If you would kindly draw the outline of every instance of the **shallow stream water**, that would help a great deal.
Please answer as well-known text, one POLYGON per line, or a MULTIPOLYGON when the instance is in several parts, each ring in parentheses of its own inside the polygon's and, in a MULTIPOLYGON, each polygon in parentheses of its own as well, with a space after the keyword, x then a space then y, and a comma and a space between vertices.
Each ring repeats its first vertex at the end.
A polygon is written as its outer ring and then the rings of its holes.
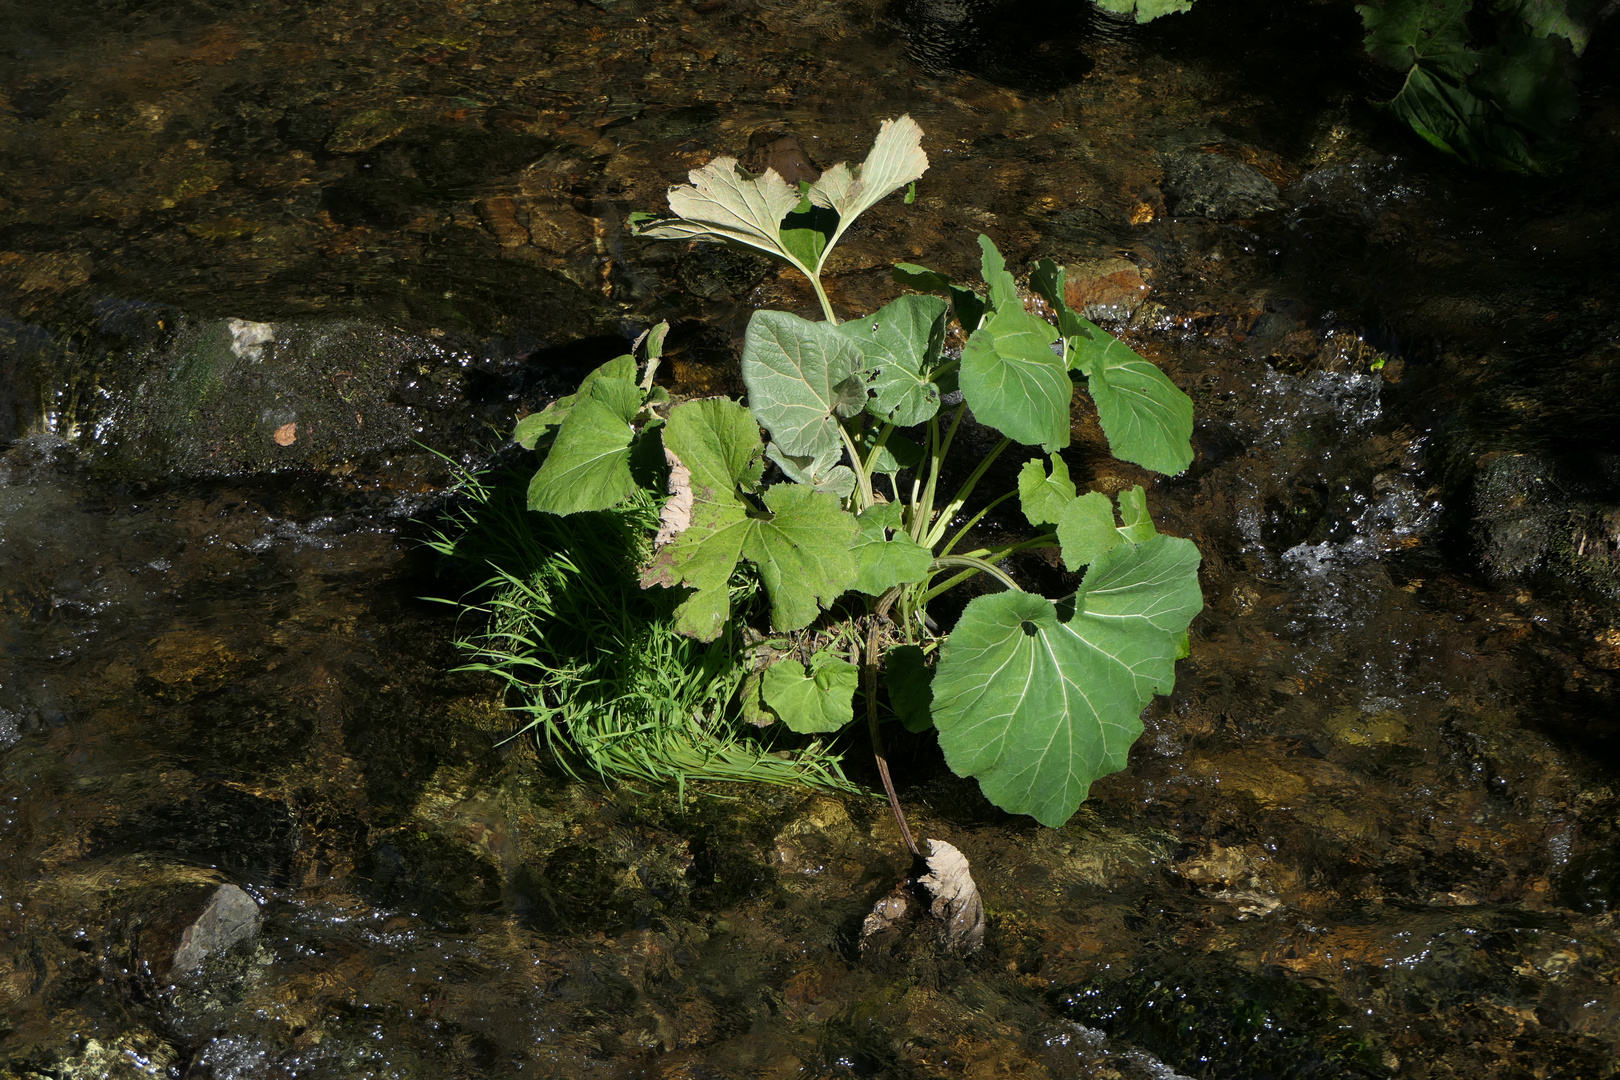
POLYGON ((1368 104, 1388 87, 1363 65, 1352 6, 1201 0, 1193 13, 1137 29, 1067 4, 562 0, 0 2, 0 1077, 1129 1077, 1608 1077, 1620 1072, 1620 796, 1615 785, 1620 632, 1620 116, 1614 35, 1593 42, 1570 172, 1550 180, 1486 176, 1444 162, 1368 104), (1094 417, 1077 412, 1071 469, 1101 491, 1144 482, 1160 529, 1198 541, 1206 602, 1173 695, 1153 704, 1131 762, 1058 831, 997 813, 920 738, 893 753, 912 827, 969 855, 989 913, 985 949, 964 961, 914 945, 862 954, 860 919, 908 868, 881 799, 748 789, 643 793, 572 781, 518 740, 491 683, 454 673, 457 591, 421 545, 460 464, 489 462, 510 425, 659 318, 672 321, 671 386, 692 394, 734 388, 739 332, 755 306, 815 309, 793 278, 741 257, 630 238, 623 222, 708 158, 796 137, 813 167, 861 157, 883 116, 916 117, 932 164, 913 204, 883 203, 841 244, 827 277, 840 311, 870 311, 897 292, 887 267, 905 259, 969 277, 985 231, 1017 266, 1052 256, 1095 284, 1095 313, 1194 397, 1197 461, 1183 477, 1158 479, 1110 460, 1094 417), (170 970, 166 920, 227 883, 258 905, 259 931, 191 970, 170 970), (1225 184, 1188 187, 1212 157, 1225 184))

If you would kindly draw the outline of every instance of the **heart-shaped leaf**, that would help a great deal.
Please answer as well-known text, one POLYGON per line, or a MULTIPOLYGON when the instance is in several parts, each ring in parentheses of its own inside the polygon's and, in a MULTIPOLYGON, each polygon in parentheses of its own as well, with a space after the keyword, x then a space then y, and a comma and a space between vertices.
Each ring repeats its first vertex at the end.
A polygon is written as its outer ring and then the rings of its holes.
POLYGON ((753 314, 746 333, 742 361, 743 376, 753 413, 784 454, 817 459, 843 445, 837 421, 860 410, 866 402, 866 387, 859 374, 865 361, 857 344, 828 323, 808 321, 786 312, 759 310, 753 314))
POLYGON ((944 338, 947 304, 937 296, 907 295, 890 303, 872 315, 840 324, 838 330, 857 344, 865 358, 871 395, 865 406, 870 414, 897 426, 908 427, 923 423, 937 413, 941 392, 928 373, 937 364, 944 338))
POLYGON ((795 659, 782 659, 764 671, 761 691, 764 702, 791 730, 803 734, 826 733, 839 730, 853 719, 852 701, 859 679, 859 668, 824 649, 812 655, 808 671, 795 659))
POLYGON ((1069 445, 1072 384, 1061 359, 1050 348, 1058 335, 1048 323, 1025 312, 1019 304, 1001 307, 971 336, 963 352, 958 383, 977 419, 1019 443, 1040 446, 1049 453, 1069 445))
POLYGON ((1161 536, 1140 545, 1121 544, 1092 564, 1077 594, 1060 608, 1040 596, 1015 591, 983 596, 971 600, 945 644, 933 684, 933 718, 947 763, 959 775, 977 777, 988 800, 1011 812, 1029 814, 1052 828, 1063 825, 1086 797, 1092 780, 1124 767, 1128 750, 1141 732, 1140 711, 1153 694, 1168 693, 1174 684, 1174 664, 1184 630, 1203 605, 1197 581, 1198 552, 1188 540, 1161 536))

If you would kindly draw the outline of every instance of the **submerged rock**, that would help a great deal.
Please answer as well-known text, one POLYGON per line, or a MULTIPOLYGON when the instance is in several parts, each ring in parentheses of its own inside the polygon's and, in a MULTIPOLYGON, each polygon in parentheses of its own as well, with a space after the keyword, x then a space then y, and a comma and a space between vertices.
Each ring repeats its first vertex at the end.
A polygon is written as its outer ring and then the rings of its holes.
POLYGON ((1253 167, 1228 156, 1196 150, 1184 150, 1170 154, 1165 161, 1164 190, 1168 207, 1172 213, 1181 216, 1201 216, 1220 221, 1248 218, 1268 210, 1278 209, 1284 203, 1276 185, 1253 167))
POLYGON ((223 884, 211 892, 193 920, 181 927, 178 942, 171 959, 169 969, 171 973, 180 974, 194 970, 210 957, 257 935, 262 921, 258 905, 245 891, 233 884, 223 884))

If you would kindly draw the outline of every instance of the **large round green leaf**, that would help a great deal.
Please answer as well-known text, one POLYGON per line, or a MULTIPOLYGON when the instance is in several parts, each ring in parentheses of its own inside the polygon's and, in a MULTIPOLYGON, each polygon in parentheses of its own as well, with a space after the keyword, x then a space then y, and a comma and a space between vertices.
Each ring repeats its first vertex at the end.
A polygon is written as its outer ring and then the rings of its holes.
POLYGON ((1048 826, 1062 826, 1085 798, 1092 780, 1124 767, 1129 748, 1141 732, 1140 711, 1153 694, 1169 693, 1183 633, 1202 604, 1196 573, 1200 556, 1187 539, 1157 536, 1141 545, 1121 544, 1094 561, 1079 591, 1060 608, 1042 597, 1013 591, 978 597, 969 604, 945 644, 933 683, 933 718, 948 765, 959 775, 977 777, 988 800, 1011 812, 1029 814, 1048 826))

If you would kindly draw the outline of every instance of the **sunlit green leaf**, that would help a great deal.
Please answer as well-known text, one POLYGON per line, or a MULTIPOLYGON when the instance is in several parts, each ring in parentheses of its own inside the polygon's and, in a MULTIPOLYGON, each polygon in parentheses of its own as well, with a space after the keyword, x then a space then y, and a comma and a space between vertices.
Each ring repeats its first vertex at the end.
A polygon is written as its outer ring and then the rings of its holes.
POLYGON ((762 699, 792 731, 804 734, 835 732, 853 719, 852 699, 859 682, 859 668, 826 650, 820 650, 811 657, 808 674, 804 665, 791 658, 779 660, 763 673, 762 699))
POLYGON ((1070 476, 1067 464, 1059 455, 1053 454, 1051 458, 1052 470, 1049 477, 1044 464, 1039 458, 1027 461, 1017 477, 1021 508, 1027 520, 1034 526, 1055 525, 1060 519, 1062 512, 1076 497, 1076 488, 1070 476))
POLYGON ((1060 546, 1060 553, 1066 568, 1072 573, 1092 563, 1123 541, 1123 534, 1115 525, 1114 507, 1106 495, 1096 492, 1087 492, 1068 503, 1060 512, 1056 530, 1060 546))
POLYGON ((691 473, 691 483, 696 496, 725 502, 734 500, 737 489, 749 491, 756 489, 761 473, 761 441, 758 426, 748 410, 736 402, 721 398, 713 398, 684 403, 671 410, 664 441, 691 473))
POLYGON ((763 498, 771 513, 770 519, 753 519, 741 554, 756 566, 771 602, 771 624, 775 630, 796 630, 807 626, 823 608, 854 586, 857 574, 853 546, 858 528, 854 516, 843 510, 836 496, 797 485, 778 485, 768 490, 763 498))
POLYGON ((1137 23, 1146 23, 1164 15, 1187 12, 1191 9, 1193 0, 1092 0, 1103 10, 1115 14, 1133 16, 1137 23))
POLYGON ((1088 391, 1094 402, 1114 456, 1170 476, 1183 472, 1192 460, 1191 436, 1193 424, 1193 402, 1162 371, 1111 335, 1083 319, 1084 335, 1070 339, 1070 365, 1086 374, 1088 391))
POLYGON ((578 512, 607 509, 624 501, 636 488, 629 461, 635 432, 630 423, 641 407, 642 395, 635 383, 621 378, 598 378, 577 398, 542 465, 528 487, 528 505, 531 510, 564 515, 578 512))
POLYGON ((857 566, 857 577, 853 587, 857 591, 875 596, 880 595, 895 585, 920 581, 926 576, 933 560, 932 553, 914 540, 902 530, 901 507, 899 503, 882 503, 868 508, 858 516, 859 529, 854 550, 857 566), (892 539, 887 536, 890 529, 896 532, 892 539))
POLYGON ((1132 543, 1142 543, 1158 534, 1148 512, 1145 490, 1139 485, 1122 491, 1117 495, 1122 523, 1120 527, 1120 535, 1132 543))
POLYGON ((1017 442, 1040 446, 1049 452, 1066 447, 1070 440, 1070 404, 1073 388, 1062 360, 1050 350, 1057 333, 1044 321, 1025 312, 1019 304, 1000 308, 969 338, 961 359, 959 384, 976 418, 1017 442))
POLYGON ((874 416, 904 428, 921 424, 938 412, 940 392, 928 373, 938 363, 945 330, 946 303, 937 296, 908 295, 895 300, 872 315, 840 323, 838 330, 857 344, 864 355, 872 394, 864 407, 874 416))
POLYGON ((1189 540, 1158 536, 1143 545, 1121 544, 1092 564, 1074 598, 1060 607, 1041 597, 1016 591, 987 595, 971 600, 945 644, 933 683, 933 717, 948 765, 959 775, 977 777, 987 799, 1009 812, 1029 814, 1053 828, 1064 824, 1083 801, 1093 780, 1125 766, 1127 752, 1142 730, 1139 712, 1153 694, 1168 693, 1174 684, 1174 663, 1184 630, 1202 605, 1196 574, 1199 556, 1189 540))
POLYGON ((1005 261, 989 236, 981 234, 978 239, 981 249, 981 275, 990 292, 990 307, 999 312, 1004 308, 1022 308, 1022 303, 1018 296, 1015 279, 1005 268, 1005 261))
POLYGON ((564 422, 580 396, 588 393, 591 386, 598 378, 612 378, 635 382, 636 363, 633 356, 626 354, 609 361, 586 375, 575 393, 559 398, 537 413, 533 413, 518 422, 511 437, 526 449, 533 449, 544 432, 564 422))
POLYGON ((745 336, 742 369, 751 409, 783 453, 815 460, 842 445, 837 419, 858 413, 866 401, 866 385, 859 375, 865 360, 857 344, 829 323, 808 321, 786 312, 759 310, 752 316, 745 336))

